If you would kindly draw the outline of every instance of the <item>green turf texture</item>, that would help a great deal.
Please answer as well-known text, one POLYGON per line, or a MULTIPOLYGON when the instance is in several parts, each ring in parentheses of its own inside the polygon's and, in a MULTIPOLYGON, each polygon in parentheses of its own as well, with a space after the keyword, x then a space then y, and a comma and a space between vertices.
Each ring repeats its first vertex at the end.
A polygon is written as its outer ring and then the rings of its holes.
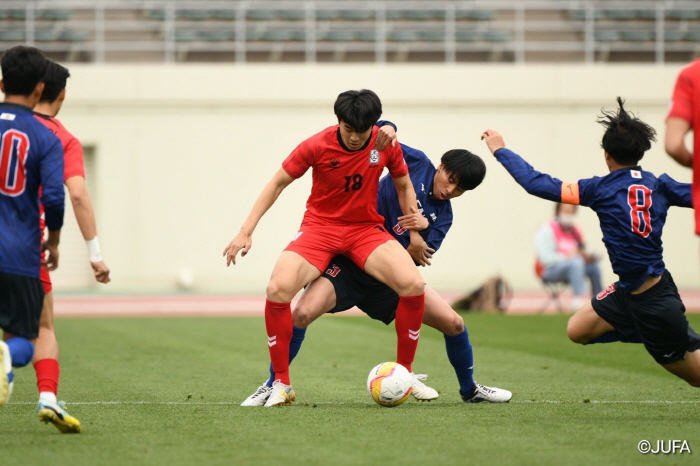
MULTIPOLYGON (((364 317, 325 316, 311 326, 291 374, 297 396, 297 405, 280 408, 244 408, 237 406, 265 380, 268 357, 263 318, 250 317, 212 318, 123 318, 57 319, 62 368, 59 398, 68 401, 68 411, 82 421, 83 433, 69 436, 39 422, 35 405, 37 395, 33 368, 18 369, 12 400, 0 413, 0 455, 3 465, 180 465, 198 463, 204 465, 587 465, 700 464, 700 392, 658 367, 642 346, 622 343, 582 346, 568 342, 565 333, 567 316, 512 316, 464 315, 474 348, 476 381, 512 390, 514 397, 510 404, 466 404, 460 401, 455 375, 445 355, 443 335, 424 326, 414 369, 429 374, 427 383, 441 392, 440 400, 423 404, 411 399, 397 408, 382 408, 371 401, 365 387, 367 374, 377 363, 395 359, 395 329, 364 317), (693 454, 643 455, 636 450, 640 440, 687 440, 693 454)), ((691 325, 700 329, 700 315, 690 315, 691 325)))

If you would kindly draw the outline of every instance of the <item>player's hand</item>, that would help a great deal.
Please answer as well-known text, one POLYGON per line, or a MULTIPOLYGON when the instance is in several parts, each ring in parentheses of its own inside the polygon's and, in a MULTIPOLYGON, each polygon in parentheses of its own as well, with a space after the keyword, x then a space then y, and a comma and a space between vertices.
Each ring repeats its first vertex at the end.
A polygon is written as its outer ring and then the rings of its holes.
POLYGON ((398 217, 398 222, 401 227, 410 230, 421 231, 426 229, 429 225, 428 221, 416 207, 410 206, 411 214, 398 217))
POLYGON ((434 249, 430 248, 420 235, 414 232, 411 236, 411 241, 407 249, 415 263, 423 267, 431 265, 432 254, 436 251, 434 249))
POLYGON ((228 267, 231 263, 236 264, 236 256, 240 250, 241 253, 241 257, 244 257, 248 252, 252 246, 252 235, 243 232, 239 232, 224 250, 223 254, 226 258, 228 267))
POLYGON ((397 137, 395 129, 390 125, 386 124, 380 128, 375 142, 375 146, 378 151, 382 151, 387 148, 391 142, 392 147, 395 147, 397 142, 397 137))
POLYGON ((45 260, 42 260, 42 264, 46 266, 49 271, 53 271, 57 269, 58 265, 59 255, 58 246, 51 244, 48 242, 43 242, 41 248, 42 253, 47 252, 48 253, 45 260))
POLYGON ((110 275, 110 270, 102 260, 98 262, 91 262, 91 266, 92 268, 97 282, 105 284, 111 282, 110 275))
POLYGON ((481 135, 481 139, 485 141, 489 150, 490 150, 492 154, 499 149, 505 148, 505 144, 502 136, 497 130, 488 129, 481 135))

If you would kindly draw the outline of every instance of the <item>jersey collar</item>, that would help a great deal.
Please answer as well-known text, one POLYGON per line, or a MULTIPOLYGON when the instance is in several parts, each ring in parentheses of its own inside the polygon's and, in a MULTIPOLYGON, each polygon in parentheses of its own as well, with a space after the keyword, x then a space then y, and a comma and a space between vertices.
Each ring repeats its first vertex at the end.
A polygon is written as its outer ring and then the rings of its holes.
POLYGON ((337 128, 336 134, 337 140, 340 145, 342 149, 348 152, 359 152, 367 148, 369 145, 372 139, 372 137, 374 133, 374 129, 373 127, 372 132, 366 142, 362 147, 358 149, 353 151, 346 147, 342 140, 339 127, 337 128))
POLYGON ((0 102, 0 108, 4 107, 8 107, 32 113, 32 109, 30 107, 19 104, 14 103, 0 102))

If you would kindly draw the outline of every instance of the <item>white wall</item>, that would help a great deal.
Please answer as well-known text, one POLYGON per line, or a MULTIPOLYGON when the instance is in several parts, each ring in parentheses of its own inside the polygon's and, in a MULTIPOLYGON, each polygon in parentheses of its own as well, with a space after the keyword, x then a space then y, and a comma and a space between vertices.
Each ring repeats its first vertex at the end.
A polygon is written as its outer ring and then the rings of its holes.
MULTIPOLYGON (((112 269, 113 282, 99 291, 173 291, 181 268, 193 271, 196 292, 262 293, 276 259, 298 228, 310 187, 310 175, 292 184, 258 225, 251 253, 227 270, 221 254, 251 208, 259 192, 289 152, 302 140, 335 122, 332 107, 337 94, 348 89, 371 88, 383 99, 384 117, 398 123, 400 141, 424 150, 435 162, 447 149, 468 148, 484 158, 489 169, 483 186, 454 201, 455 223, 431 268, 422 270, 428 283, 438 290, 466 290, 493 273, 502 273, 519 289, 539 288, 532 272, 534 232, 540 223, 552 216, 553 204, 528 196, 490 155, 479 136, 487 127, 501 130, 509 147, 520 153, 537 168, 567 181, 606 173, 600 142, 603 128, 594 122, 602 107, 614 109, 617 95, 627 98, 629 108, 664 135, 663 120, 679 66, 616 66, 386 65, 262 65, 122 66, 72 65, 66 104, 59 117, 85 144, 96 146, 94 176, 90 181, 97 203, 98 229, 105 259, 112 269)), ((680 287, 699 287, 698 246, 690 210, 674 209, 669 216, 665 232, 665 258, 680 287)), ((678 166, 664 153, 661 141, 644 157, 643 167, 658 174, 665 172, 679 180, 690 181, 690 171, 678 166)), ((604 252, 595 214, 582 208, 579 217, 592 248, 604 252)), ((606 261, 604 280, 615 280, 606 261)))

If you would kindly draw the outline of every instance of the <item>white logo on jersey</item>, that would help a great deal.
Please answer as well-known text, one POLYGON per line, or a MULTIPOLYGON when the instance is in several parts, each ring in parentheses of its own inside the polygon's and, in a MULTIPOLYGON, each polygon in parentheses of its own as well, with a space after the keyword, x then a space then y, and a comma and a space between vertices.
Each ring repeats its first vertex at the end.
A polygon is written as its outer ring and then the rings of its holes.
POLYGON ((0 114, 0 119, 4 120, 8 120, 12 121, 15 120, 16 116, 15 114, 7 113, 4 113, 0 114))
POLYGON ((423 183, 421 183, 421 190, 424 194, 425 192, 425 187, 423 183))
POLYGON ((434 222, 435 222, 437 217, 435 213, 430 213, 430 216, 433 221, 434 222))
POLYGON ((291 241, 293 241, 299 238, 303 233, 302 231, 299 231, 292 239, 291 241))
POLYGON ((372 149, 370 153, 369 163, 372 165, 373 164, 378 164, 379 162, 379 153, 376 149, 372 149))
POLYGON ((631 170, 630 173, 633 178, 642 179, 641 172, 637 170, 631 170))

